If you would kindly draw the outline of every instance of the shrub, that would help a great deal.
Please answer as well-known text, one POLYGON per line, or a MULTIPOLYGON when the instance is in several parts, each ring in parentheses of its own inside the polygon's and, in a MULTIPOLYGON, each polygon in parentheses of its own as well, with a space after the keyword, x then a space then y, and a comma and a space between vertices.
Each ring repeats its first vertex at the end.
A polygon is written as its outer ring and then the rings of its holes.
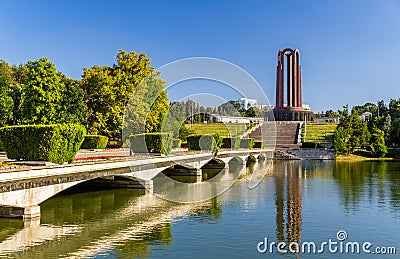
POLYGON ((251 148, 249 149, 253 148, 254 144, 254 138, 244 138, 240 139, 240 148, 251 148))
POLYGON ((254 141, 254 146, 252 147, 257 148, 261 148, 259 149, 265 148, 265 142, 263 141, 254 141))
POLYGON ((104 149, 107 145, 108 141, 108 137, 107 136, 97 135, 86 135, 84 138, 84 140, 81 146, 82 149, 104 149))
POLYGON ((4 148, 2 143, 0 139, 0 151, 4 151, 4 148))
POLYGON ((187 137, 187 145, 190 151, 191 150, 209 150, 214 151, 216 147, 216 145, 215 140, 213 136, 208 134, 204 134, 206 135, 191 135, 187 137))
POLYGON ((133 135, 130 136, 130 147, 133 153, 156 153, 169 154, 172 149, 172 133, 162 132, 164 133, 145 133, 133 135))
POLYGON ((318 147, 318 143, 312 142, 303 142, 302 144, 302 148, 312 148, 316 149, 318 147))
POLYGON ((32 125, 8 126, 0 129, 0 141, 2 141, 5 150, 9 159, 35 161, 47 161, 61 164, 65 162, 72 162, 82 143, 86 132, 85 128, 81 125, 77 124, 55 124, 51 125, 32 125))
POLYGON ((180 148, 182 143, 183 142, 179 139, 173 139, 173 142, 172 147, 175 148, 180 148))
POLYGON ((222 141, 222 148, 228 148, 235 149, 239 149, 240 145, 240 141, 239 137, 235 137, 237 138, 223 138, 222 141))

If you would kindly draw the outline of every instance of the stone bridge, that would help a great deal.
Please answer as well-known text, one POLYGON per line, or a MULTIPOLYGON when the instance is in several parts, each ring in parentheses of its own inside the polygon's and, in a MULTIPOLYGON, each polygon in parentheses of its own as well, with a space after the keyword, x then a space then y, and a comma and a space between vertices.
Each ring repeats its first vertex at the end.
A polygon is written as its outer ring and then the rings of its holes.
POLYGON ((174 155, 163 157, 149 157, 130 159, 123 161, 114 161, 98 163, 72 164, 33 168, 25 171, 19 171, 5 172, 0 174, 0 216, 17 217, 22 217, 28 219, 40 216, 40 208, 39 204, 62 191, 80 183, 95 179, 112 179, 117 176, 126 178, 136 181, 138 187, 146 188, 151 191, 153 187, 153 178, 165 170, 177 167, 184 167, 189 171, 191 175, 201 175, 201 168, 208 164, 209 165, 213 163, 226 166, 230 164, 236 164, 245 165, 247 160, 259 160, 273 157, 273 150, 237 150, 231 151, 220 152, 216 158, 208 153, 174 155))

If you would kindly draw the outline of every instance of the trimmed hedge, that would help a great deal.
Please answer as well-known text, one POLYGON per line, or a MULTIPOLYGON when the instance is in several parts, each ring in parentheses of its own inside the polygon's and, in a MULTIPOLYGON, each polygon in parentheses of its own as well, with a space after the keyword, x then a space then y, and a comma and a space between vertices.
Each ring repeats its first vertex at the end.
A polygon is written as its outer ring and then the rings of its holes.
POLYGON ((254 144, 254 138, 244 138, 240 139, 240 148, 251 148, 249 149, 253 148, 254 144))
POLYGON ((220 147, 224 148, 239 149, 240 145, 240 140, 237 136, 236 138, 223 138, 222 141, 222 146, 220 147))
POLYGON ((266 146, 264 141, 254 141, 253 149, 254 148, 262 148, 260 149, 265 148, 265 146, 266 146))
POLYGON ((86 135, 84 138, 84 140, 81 146, 82 149, 104 149, 107 145, 108 141, 108 137, 107 136, 97 135, 86 135))
POLYGON ((179 139, 173 139, 172 144, 173 142, 172 147, 175 148, 180 148, 181 146, 182 141, 179 139))
POLYGON ((302 144, 302 148, 314 148, 314 149, 318 148, 318 143, 312 142, 303 142, 302 144))
POLYGON ((164 133, 145 133, 133 135, 130 136, 130 148, 133 153, 157 153, 168 154, 171 152, 173 143, 172 138, 172 133, 162 132, 164 133))
POLYGON ((213 136, 208 134, 204 134, 206 135, 189 135, 187 138, 187 146, 189 150, 207 150, 214 151, 216 148, 216 142, 213 136))
POLYGON ((33 161, 46 161, 61 164, 65 162, 72 162, 82 143, 86 132, 85 128, 81 125, 77 124, 54 124, 52 125, 30 125, 10 126, 4 127, 0 129, 0 140, 4 144, 4 148, 9 159, 33 161))

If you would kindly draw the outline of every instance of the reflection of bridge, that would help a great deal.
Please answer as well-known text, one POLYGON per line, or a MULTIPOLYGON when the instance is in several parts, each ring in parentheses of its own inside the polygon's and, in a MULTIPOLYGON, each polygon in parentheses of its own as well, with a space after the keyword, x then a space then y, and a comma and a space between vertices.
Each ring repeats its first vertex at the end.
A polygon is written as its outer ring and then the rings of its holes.
POLYGON ((212 163, 225 164, 234 163, 245 164, 249 158, 255 160, 273 156, 272 150, 239 150, 233 151, 220 152, 216 158, 204 153, 196 154, 186 154, 178 156, 172 156, 151 158, 112 162, 105 162, 97 164, 67 165, 33 169, 26 171, 18 171, 8 172, 0 174, 0 215, 5 216, 22 216, 25 218, 40 217, 40 209, 39 204, 62 191, 80 183, 99 178, 103 178, 112 179, 116 176, 130 179, 136 182, 138 186, 143 186, 147 189, 153 189, 153 179, 163 171, 177 165, 184 165, 190 170, 196 169, 196 174, 201 174, 201 168, 206 165, 212 163))
POLYGON ((0 243, 0 256, 5 255, 15 258, 44 258, 48 257, 77 258, 91 257, 124 242, 136 239, 146 233, 155 231, 159 227, 179 216, 190 215, 211 208, 211 201, 193 204, 180 204, 166 201, 150 194, 135 196, 131 191, 122 193, 118 191, 111 191, 98 196, 88 195, 84 197, 75 195, 60 197, 48 201, 43 206, 44 214, 42 218, 30 222, 11 236, 0 243), (74 214, 74 204, 80 204, 83 200, 86 204, 81 213, 74 214), (55 210, 54 203, 58 203, 63 202, 62 214, 55 210))

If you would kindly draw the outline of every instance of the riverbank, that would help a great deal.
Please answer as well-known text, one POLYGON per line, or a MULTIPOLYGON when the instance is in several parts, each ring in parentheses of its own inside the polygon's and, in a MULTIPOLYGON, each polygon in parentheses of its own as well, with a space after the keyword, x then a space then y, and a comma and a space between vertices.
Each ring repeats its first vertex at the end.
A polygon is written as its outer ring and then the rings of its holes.
POLYGON ((368 157, 354 154, 351 154, 347 155, 337 155, 336 157, 336 161, 392 161, 396 160, 398 161, 399 159, 388 157, 380 158, 368 157))

